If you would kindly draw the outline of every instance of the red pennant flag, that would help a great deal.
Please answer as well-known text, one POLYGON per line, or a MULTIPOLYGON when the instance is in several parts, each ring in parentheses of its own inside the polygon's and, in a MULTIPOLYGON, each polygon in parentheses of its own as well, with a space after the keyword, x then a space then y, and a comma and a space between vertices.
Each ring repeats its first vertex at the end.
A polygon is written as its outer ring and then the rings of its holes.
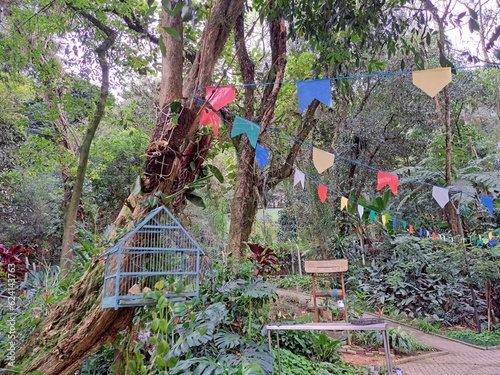
POLYGON ((326 199, 327 193, 327 188, 325 185, 319 184, 318 187, 318 195, 322 203, 324 203, 326 199))
POLYGON ((398 181, 398 176, 393 174, 381 171, 378 171, 378 178, 377 191, 380 190, 388 184, 391 190, 394 195, 397 195, 398 181))
POLYGON ((412 225, 409 225, 409 233, 412 234, 414 233, 414 229, 412 225))
POLYGON ((432 233, 432 237, 435 241, 437 237, 437 236, 435 232, 432 233))
POLYGON ((206 107, 204 107, 201 112, 200 123, 200 125, 204 125, 205 126, 211 124, 213 125, 214 133, 217 138, 218 134, 218 133, 220 117, 214 112, 210 109, 206 107))

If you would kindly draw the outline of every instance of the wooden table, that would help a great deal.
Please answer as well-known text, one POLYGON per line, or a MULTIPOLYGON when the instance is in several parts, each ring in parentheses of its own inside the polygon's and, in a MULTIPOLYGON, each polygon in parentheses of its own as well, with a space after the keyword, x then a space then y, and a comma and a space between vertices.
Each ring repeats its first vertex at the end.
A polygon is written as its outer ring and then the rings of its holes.
POLYGON ((272 351, 271 331, 276 330, 277 352, 279 374, 281 374, 280 347, 279 346, 279 330, 297 330, 310 331, 314 330, 321 331, 368 331, 370 330, 382 332, 387 369, 387 374, 392 375, 393 373, 389 341, 387 330, 387 323, 381 323, 365 325, 355 325, 350 323, 338 322, 327 322, 323 323, 288 324, 278 325, 280 324, 268 325, 266 327, 268 332, 269 350, 272 351))

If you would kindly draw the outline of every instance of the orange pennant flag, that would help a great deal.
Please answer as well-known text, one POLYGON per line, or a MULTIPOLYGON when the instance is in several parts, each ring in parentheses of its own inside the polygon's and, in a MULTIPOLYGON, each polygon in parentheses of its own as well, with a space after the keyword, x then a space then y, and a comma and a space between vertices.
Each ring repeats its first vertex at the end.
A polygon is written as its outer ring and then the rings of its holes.
POLYGON ((389 186, 391 190, 394 195, 397 195, 398 181, 398 177, 397 175, 381 171, 378 171, 378 176, 377 191, 381 190, 381 189, 387 185, 389 185, 389 186))
POLYGON ((313 150, 313 163, 317 170, 320 174, 322 173, 329 168, 334 165, 335 156, 332 154, 314 147, 313 150))
POLYGON ((327 195, 327 188, 325 185, 319 184, 318 187, 318 195, 322 203, 324 203, 326 199, 327 195))
POLYGON ((452 78, 451 67, 447 67, 443 68, 439 68, 417 71, 412 72, 413 84, 423 90, 426 94, 432 98, 436 96, 443 88, 451 82, 452 78))

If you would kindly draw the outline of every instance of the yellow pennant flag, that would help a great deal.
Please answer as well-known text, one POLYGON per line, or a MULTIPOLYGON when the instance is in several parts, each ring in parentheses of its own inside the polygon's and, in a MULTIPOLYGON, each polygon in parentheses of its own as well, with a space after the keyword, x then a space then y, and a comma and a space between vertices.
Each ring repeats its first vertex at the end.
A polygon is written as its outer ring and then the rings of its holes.
POLYGON ((385 214, 383 215, 382 216, 382 222, 385 227, 387 221, 386 214, 385 214))
POLYGON ((341 211, 344 211, 342 210, 347 209, 348 203, 348 199, 345 197, 341 197, 341 211))
POLYGON ((314 147, 313 148, 313 163, 317 170, 320 174, 322 173, 329 168, 334 165, 335 156, 332 154, 314 147))
POLYGON ((412 72, 413 84, 425 92, 429 96, 432 98, 436 96, 443 88, 451 82, 452 78, 451 71, 451 67, 447 67, 443 68, 439 68, 417 71, 412 72))
POLYGON ((490 240, 493 238, 493 233, 491 232, 489 232, 488 237, 490 240))

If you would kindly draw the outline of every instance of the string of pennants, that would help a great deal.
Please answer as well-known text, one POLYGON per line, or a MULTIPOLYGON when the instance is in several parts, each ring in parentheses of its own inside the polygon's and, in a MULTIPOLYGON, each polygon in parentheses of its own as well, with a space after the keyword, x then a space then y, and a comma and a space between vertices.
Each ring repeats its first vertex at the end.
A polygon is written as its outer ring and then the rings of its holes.
MULTIPOLYGON (((236 86, 205 86, 207 100, 195 98, 203 103, 201 112, 200 125, 206 126, 212 124, 215 136, 218 136, 219 123, 221 118, 217 111, 236 99, 236 86), (211 107, 204 105, 209 103, 211 107)), ((393 194, 397 195, 399 176, 325 151, 303 142, 301 143, 313 149, 313 163, 317 171, 321 174, 333 166, 336 157, 344 159, 378 171, 377 176, 377 192, 388 185, 393 194)), ((250 144, 254 147, 256 160, 260 168, 264 168, 269 162, 269 157, 271 153, 285 163, 287 162, 267 149, 258 142, 261 126, 253 122, 235 115, 231 131, 231 138, 245 134, 248 138, 250 144)), ((315 98, 325 105, 332 106, 332 101, 330 84, 331 78, 297 82, 298 101, 300 114, 304 111, 315 98)), ((439 68, 422 71, 413 71, 413 84, 421 89, 432 98, 447 85, 451 82, 451 68, 439 68)), ((423 236, 463 243, 474 242, 479 246, 487 244, 492 246, 497 243, 495 238, 500 236, 500 228, 497 233, 491 232, 485 235, 470 239, 454 237, 448 235, 432 233, 421 228, 418 232, 419 236, 423 236)), ((425 183, 432 186, 432 196, 442 209, 449 201, 449 189, 425 183)), ((294 186, 300 183, 305 188, 305 173, 292 165, 290 166, 295 169, 294 186)), ((493 215, 493 198, 488 196, 480 196, 481 204, 493 215)), ((318 182, 318 196, 321 202, 325 203, 329 188, 318 182)), ((341 198, 341 211, 347 208, 349 199, 336 192, 341 198)), ((414 233, 415 229, 402 220, 402 227, 410 233, 414 233)), ((376 213, 372 209, 369 216, 369 221, 375 221, 376 213)), ((268 127, 266 130, 272 131, 284 137, 300 142, 292 137, 278 133, 268 127)), ((388 214, 382 214, 381 219, 384 226, 386 226, 388 214)), ((364 207, 358 204, 358 212, 361 218, 364 212, 364 207)), ((396 229, 397 219, 392 217, 392 227, 396 229)), ((424 183, 413 179, 412 182, 424 183)), ((500 66, 496 64, 488 64, 495 66, 500 66)))

